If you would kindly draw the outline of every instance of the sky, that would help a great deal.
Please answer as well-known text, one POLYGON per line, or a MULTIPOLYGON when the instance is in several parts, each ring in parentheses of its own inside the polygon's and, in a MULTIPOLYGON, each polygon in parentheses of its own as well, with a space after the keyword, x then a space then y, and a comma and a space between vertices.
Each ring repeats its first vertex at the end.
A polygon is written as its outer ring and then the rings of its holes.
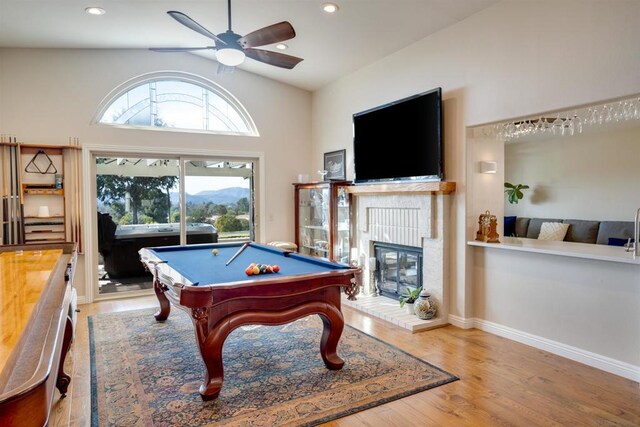
MULTIPOLYGON (((235 187, 249 188, 250 180, 239 177, 191 177, 187 176, 185 182, 185 186, 187 194, 196 194, 202 191, 218 190, 226 188, 235 187)), ((178 191, 177 185, 173 190, 178 191)))

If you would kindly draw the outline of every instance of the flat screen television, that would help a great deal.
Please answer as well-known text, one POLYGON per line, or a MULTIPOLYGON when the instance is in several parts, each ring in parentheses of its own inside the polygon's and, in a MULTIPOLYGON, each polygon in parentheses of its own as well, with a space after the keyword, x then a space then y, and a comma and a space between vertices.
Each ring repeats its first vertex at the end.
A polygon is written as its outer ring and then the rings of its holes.
POLYGON ((395 181, 440 181, 444 179, 443 120, 441 96, 441 87, 409 97, 358 113, 353 115, 355 184, 395 181))

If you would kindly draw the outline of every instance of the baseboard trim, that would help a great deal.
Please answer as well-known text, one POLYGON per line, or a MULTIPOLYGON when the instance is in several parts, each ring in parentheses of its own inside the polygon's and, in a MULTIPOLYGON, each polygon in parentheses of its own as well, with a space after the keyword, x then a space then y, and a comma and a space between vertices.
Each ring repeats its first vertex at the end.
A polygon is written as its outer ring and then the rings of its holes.
POLYGON ((458 316, 450 314, 449 313, 448 318, 449 323, 457 327, 464 329, 470 329, 476 327, 475 324, 475 319, 473 318, 465 318, 458 316))
POLYGON ((77 305, 87 304, 86 297, 84 296, 78 296, 77 299, 77 305))
POLYGON ((453 325, 464 329, 468 329, 474 327, 483 331, 537 348, 587 365, 640 383, 640 367, 605 356, 535 335, 502 325, 481 319, 475 318, 465 318, 449 315, 449 322, 453 325))

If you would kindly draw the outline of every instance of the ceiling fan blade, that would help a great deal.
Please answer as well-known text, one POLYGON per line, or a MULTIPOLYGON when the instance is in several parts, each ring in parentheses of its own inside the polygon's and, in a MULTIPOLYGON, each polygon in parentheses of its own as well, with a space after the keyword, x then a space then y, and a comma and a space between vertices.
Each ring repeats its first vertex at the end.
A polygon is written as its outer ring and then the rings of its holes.
POLYGON ((177 47, 155 48, 149 48, 149 50, 157 52, 186 52, 190 51, 207 50, 213 50, 217 49, 213 46, 208 46, 210 47, 177 47))
POLYGON ((199 24, 194 20, 185 14, 177 11, 168 11, 167 14, 168 14, 177 21, 188 28, 216 41, 217 43, 227 44, 222 40, 205 28, 199 24))
POLYGON ((243 48, 257 47, 280 42, 291 39, 296 35, 295 31, 290 23, 285 21, 268 26, 252 32, 237 40, 243 48))
POLYGON ((244 51, 247 56, 255 60, 271 65, 283 68, 289 69, 293 68, 304 59, 284 54, 260 49, 247 48, 244 51))

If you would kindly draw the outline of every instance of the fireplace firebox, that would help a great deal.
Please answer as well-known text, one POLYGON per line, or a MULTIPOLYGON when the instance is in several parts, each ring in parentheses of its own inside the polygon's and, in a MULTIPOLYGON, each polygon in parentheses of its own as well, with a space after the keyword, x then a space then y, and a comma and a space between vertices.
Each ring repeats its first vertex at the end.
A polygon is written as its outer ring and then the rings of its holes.
POLYGON ((416 288, 422 285, 423 250, 419 247, 409 246, 378 242, 374 242, 373 245, 376 262, 375 281, 377 293, 397 300, 402 295, 408 293, 408 288, 416 288))

